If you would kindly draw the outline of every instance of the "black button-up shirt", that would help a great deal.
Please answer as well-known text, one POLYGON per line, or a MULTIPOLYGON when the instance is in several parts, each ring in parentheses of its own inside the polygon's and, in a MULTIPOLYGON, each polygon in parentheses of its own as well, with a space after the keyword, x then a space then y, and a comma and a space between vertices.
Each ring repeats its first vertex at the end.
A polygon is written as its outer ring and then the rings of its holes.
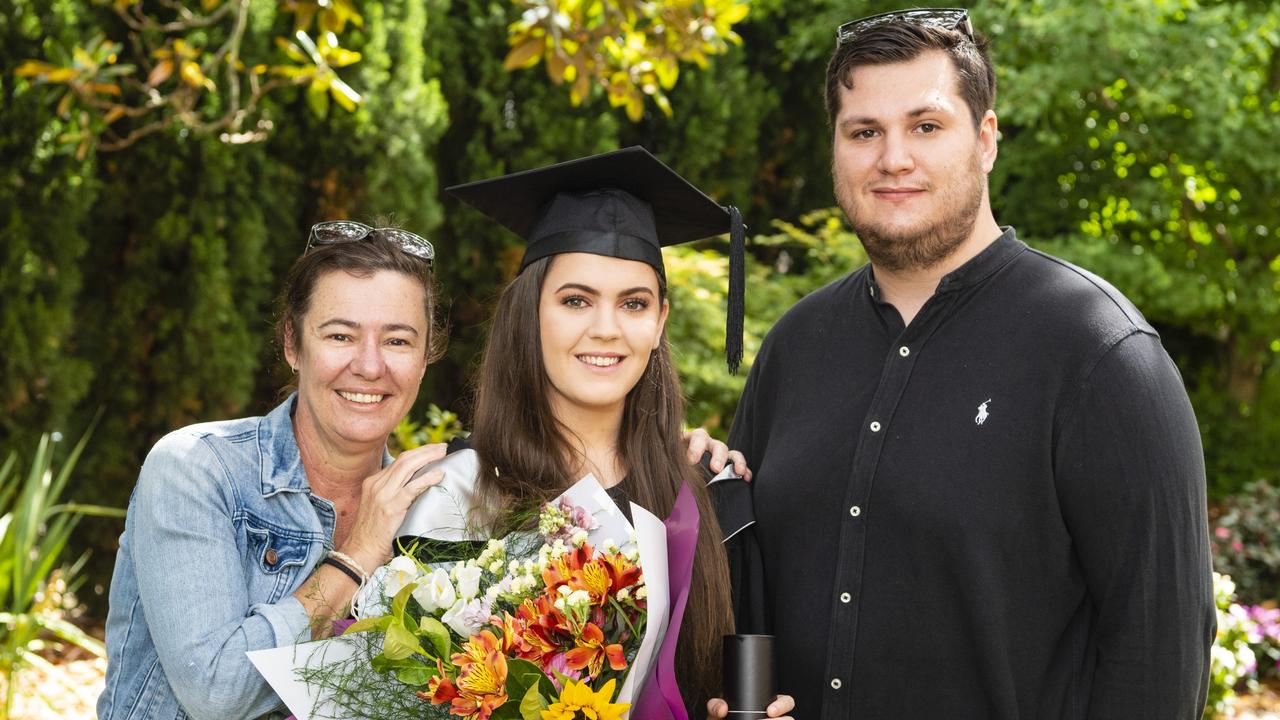
POLYGON ((796 718, 1198 718, 1204 701, 1214 623, 1202 456, 1197 426, 1177 371, 1144 318, 1117 290, 1085 271, 1026 247, 1010 229, 975 258, 946 276, 909 326, 882 299, 867 266, 802 299, 771 330, 753 366, 729 440, 756 468, 753 507, 757 523, 730 541, 740 631, 771 631, 777 635, 779 690, 797 697, 796 718))

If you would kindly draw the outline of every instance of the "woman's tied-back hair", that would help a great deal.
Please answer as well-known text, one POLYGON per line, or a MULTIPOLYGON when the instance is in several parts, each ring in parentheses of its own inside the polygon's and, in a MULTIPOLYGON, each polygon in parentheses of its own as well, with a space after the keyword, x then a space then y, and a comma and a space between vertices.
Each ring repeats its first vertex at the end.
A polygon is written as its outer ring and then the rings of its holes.
MULTIPOLYGON (((539 306, 544 281, 555 255, 532 263, 504 289, 497 304, 479 376, 471 444, 480 457, 479 507, 530 510, 558 496, 578 479, 579 468, 571 463, 574 451, 564 428, 555 420, 549 399, 551 387, 542 358, 539 306)), ((617 450, 620 462, 627 472, 623 487, 629 498, 660 517, 669 514, 682 483, 687 482, 695 496, 701 520, 686 619, 680 636, 676 663, 687 705, 700 707, 720 690, 722 636, 733 632, 728 572, 720 532, 701 471, 687 463, 683 441, 684 402, 665 333, 641 377, 626 398, 617 450)), ((665 285, 659 278, 659 300, 665 299, 665 285)), ((492 525, 496 518, 480 518, 481 522, 492 525)))
POLYGON ((827 66, 825 89, 825 103, 830 131, 835 132, 835 123, 841 109, 841 88, 852 89, 852 72, 856 67, 910 62, 929 50, 939 50, 948 54, 957 73, 959 94, 966 102, 976 130, 987 110, 994 109, 996 82, 994 69, 990 59, 987 39, 977 32, 972 40, 961 31, 916 24, 909 21, 888 22, 868 29, 851 41, 838 45, 827 66))
POLYGON ((296 332, 309 308, 318 281, 330 272, 341 271, 360 278, 367 278, 381 271, 396 272, 414 279, 424 290, 424 309, 427 320, 427 335, 424 347, 428 364, 437 360, 443 355, 448 333, 436 317, 436 295, 433 272, 428 261, 403 251, 397 243, 385 239, 376 230, 363 240, 314 246, 293 262, 287 274, 283 288, 277 300, 276 341, 282 353, 287 342, 292 342, 295 353, 302 350, 302 333, 296 332))

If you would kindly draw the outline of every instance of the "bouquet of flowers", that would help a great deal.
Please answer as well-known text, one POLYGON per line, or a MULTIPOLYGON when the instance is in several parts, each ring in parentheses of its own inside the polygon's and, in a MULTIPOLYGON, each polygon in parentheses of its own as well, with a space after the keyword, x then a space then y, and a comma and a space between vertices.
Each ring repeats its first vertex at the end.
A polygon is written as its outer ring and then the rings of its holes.
MULTIPOLYGON (((298 718, 390 718, 563 720, 584 717, 606 720, 626 718, 635 704, 660 705, 672 696, 670 664, 688 582, 688 569, 675 568, 679 593, 671 593, 667 550, 670 528, 638 506, 632 505, 634 529, 590 475, 538 513, 536 528, 497 538, 442 543, 430 538, 408 543, 387 565, 377 569, 353 601, 355 620, 348 622, 339 638, 250 653, 250 657, 298 718), (671 642, 663 642, 671 624, 671 642)), ((692 547, 697 531, 695 520, 690 539, 686 521, 678 543, 692 547)))

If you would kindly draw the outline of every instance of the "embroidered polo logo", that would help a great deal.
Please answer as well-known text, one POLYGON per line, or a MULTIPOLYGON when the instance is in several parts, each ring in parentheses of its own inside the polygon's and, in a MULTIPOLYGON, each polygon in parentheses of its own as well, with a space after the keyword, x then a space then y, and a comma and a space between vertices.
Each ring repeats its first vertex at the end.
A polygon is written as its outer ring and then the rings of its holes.
POLYGON ((976 425, 982 426, 989 417, 988 408, 987 410, 988 404, 992 401, 989 399, 978 406, 978 412, 974 420, 976 425))

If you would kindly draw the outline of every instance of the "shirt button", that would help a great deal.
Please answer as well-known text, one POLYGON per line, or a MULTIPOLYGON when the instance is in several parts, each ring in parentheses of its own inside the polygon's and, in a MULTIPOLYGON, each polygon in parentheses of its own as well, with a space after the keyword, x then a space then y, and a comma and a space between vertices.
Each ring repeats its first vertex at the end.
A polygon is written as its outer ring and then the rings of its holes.
POLYGON ((841 602, 847 604, 851 601, 851 594, 847 592, 843 592, 839 597, 841 602))
POLYGON ((861 512, 862 512, 860 507, 855 505, 851 507, 849 511, 852 517, 856 517, 860 516, 861 512))
POLYGON ((899 348, 899 353, 901 357, 907 357, 910 353, 910 349, 905 345, 899 348))
POLYGON ((842 686, 842 681, 838 678, 833 678, 830 682, 831 689, 839 690, 842 686))
POLYGON ((869 429, 874 433, 879 432, 881 428, 881 424, 877 421, 870 422, 869 429))
POLYGON ((265 553, 264 559, 268 565, 275 565, 278 561, 278 552, 273 548, 268 548, 265 553))

